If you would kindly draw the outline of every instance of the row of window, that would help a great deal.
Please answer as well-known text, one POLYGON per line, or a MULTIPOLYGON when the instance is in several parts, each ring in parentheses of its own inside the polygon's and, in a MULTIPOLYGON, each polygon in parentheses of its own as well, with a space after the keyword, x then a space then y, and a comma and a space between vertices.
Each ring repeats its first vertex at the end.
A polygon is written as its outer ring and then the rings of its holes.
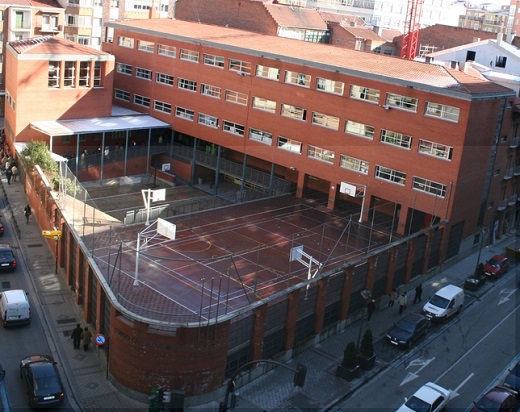
MULTIPOLYGON (((178 51, 179 59, 194 63, 201 63, 221 69, 227 69, 242 75, 251 75, 254 67, 250 62, 229 58, 226 66, 226 59, 222 56, 204 53, 201 57, 199 52, 180 47, 178 51)), ((283 77, 285 83, 307 88, 313 87, 317 90, 343 96, 346 83, 316 76, 314 83, 311 75, 303 73, 286 70, 283 77)), ((137 49, 144 52, 153 53, 172 58, 177 58, 177 47, 141 40, 136 40, 129 37, 119 36, 118 41, 119 46, 130 48, 134 49, 137 42, 137 49)), ((458 122, 460 112, 460 108, 433 102, 426 102, 425 115, 453 122, 458 122)), ((394 108, 417 113, 418 99, 393 93, 387 93, 384 103, 385 108, 394 108)), ((351 85, 349 91, 349 97, 379 105, 381 98, 380 90, 359 85, 351 85)), ((281 69, 263 65, 256 65, 255 76, 279 82, 281 75, 281 69)), ((152 73, 150 69, 136 69, 136 77, 152 80, 152 73), (138 70, 147 72, 147 76, 138 76, 138 70)), ((121 69, 120 73, 132 75, 132 65, 120 64, 126 67, 125 71, 121 69)))
POLYGON ((48 72, 48 88, 57 88, 61 87, 74 88, 77 80, 78 87, 90 87, 91 75, 92 77, 93 87, 102 87, 102 62, 96 61, 91 68, 91 61, 49 61, 48 72))

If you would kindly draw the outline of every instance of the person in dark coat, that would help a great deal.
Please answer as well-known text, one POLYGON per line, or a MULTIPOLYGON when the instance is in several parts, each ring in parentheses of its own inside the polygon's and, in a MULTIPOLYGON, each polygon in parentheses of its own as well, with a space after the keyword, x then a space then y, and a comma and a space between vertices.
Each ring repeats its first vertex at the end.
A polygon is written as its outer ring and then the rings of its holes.
POLYGON ((416 302, 421 302, 422 290, 422 286, 420 283, 415 289, 415 294, 413 304, 418 303, 416 302))
POLYGON ((7 169, 6 170, 6 177, 8 185, 10 185, 12 176, 12 171, 10 167, 7 169))
POLYGON ((368 315, 368 321, 370 321, 372 315, 376 308, 375 301, 374 299, 370 299, 370 300, 367 305, 368 315))
POLYGON ((31 214, 32 214, 31 208, 29 204, 28 203, 24 209, 24 214, 26 218, 26 223, 29 224, 31 214))
POLYGON ((73 339, 73 343, 74 349, 79 349, 83 330, 80 325, 79 322, 76 327, 77 328, 74 328, 71 335, 71 339, 73 339))
POLYGON ((90 342, 91 342, 92 338, 92 334, 88 329, 88 327, 85 327, 81 335, 81 338, 83 342, 83 348, 85 352, 88 351, 90 342))

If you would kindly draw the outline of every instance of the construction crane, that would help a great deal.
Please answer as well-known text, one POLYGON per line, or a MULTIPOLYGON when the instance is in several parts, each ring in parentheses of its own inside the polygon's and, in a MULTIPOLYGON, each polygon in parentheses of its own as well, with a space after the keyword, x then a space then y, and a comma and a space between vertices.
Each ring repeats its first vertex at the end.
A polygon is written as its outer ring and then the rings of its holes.
POLYGON ((402 44, 400 57, 412 60, 417 56, 419 40, 420 26, 420 22, 424 0, 408 0, 408 4, 405 23, 405 32, 402 44))

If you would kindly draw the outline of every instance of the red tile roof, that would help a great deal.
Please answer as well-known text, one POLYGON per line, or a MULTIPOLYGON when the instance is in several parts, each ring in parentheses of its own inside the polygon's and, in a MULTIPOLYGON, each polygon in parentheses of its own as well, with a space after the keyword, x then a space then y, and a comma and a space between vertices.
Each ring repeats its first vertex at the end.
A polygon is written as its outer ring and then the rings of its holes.
POLYGON ((52 36, 39 36, 21 40, 9 42, 9 47, 10 45, 17 54, 34 55, 110 55, 108 53, 94 49, 88 46, 81 45, 75 42, 64 39, 60 37, 52 36))
POLYGON ((485 89, 489 93, 502 94, 511 90, 481 78, 474 78, 466 74, 455 75, 452 70, 442 66, 376 54, 335 47, 331 45, 320 44, 264 35, 246 31, 177 20, 161 19, 154 19, 106 23, 111 28, 124 29, 161 37, 177 38, 182 41, 197 43, 224 49, 231 49, 275 59, 295 61, 307 66, 313 65, 326 70, 343 72, 354 76, 392 79, 390 81, 418 87, 422 84, 429 89, 436 88, 462 93, 479 93, 485 89))
POLYGON ((325 22, 318 12, 317 10, 298 7, 294 7, 283 5, 265 4, 265 8, 270 14, 279 26, 304 28, 326 30, 327 26, 325 22))
POLYGON ((29 2, 32 6, 44 8, 44 7, 59 8, 63 9, 65 8, 61 6, 57 0, 29 0, 29 2))

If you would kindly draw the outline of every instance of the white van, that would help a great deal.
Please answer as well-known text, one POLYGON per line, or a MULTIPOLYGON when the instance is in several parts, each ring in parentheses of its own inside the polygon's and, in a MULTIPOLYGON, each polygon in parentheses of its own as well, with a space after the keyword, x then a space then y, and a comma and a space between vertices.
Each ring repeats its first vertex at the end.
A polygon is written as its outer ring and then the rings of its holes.
POLYGON ((461 310, 464 300, 464 291, 459 287, 452 285, 447 285, 435 293, 435 295, 423 306, 423 311, 426 316, 432 320, 436 320, 443 321, 461 310))
POLYGON ((18 289, 16 290, 7 290, 0 293, 0 314, 4 327, 15 324, 30 323, 31 321, 31 311, 29 302, 27 297, 27 293, 24 290, 18 289))

